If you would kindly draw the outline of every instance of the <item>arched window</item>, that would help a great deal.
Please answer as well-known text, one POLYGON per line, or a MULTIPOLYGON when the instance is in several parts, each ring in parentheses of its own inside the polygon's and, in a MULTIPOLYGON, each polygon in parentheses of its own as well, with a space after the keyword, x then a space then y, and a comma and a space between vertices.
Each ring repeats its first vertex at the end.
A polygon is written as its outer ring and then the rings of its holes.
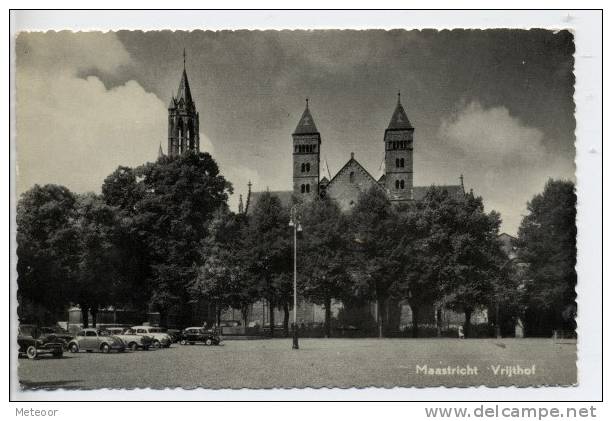
POLYGON ((396 158, 395 164, 396 162, 396 167, 400 167, 400 159, 398 158, 396 158))
POLYGON ((310 191, 310 185, 308 184, 306 184, 305 190, 306 188, 306 193, 309 193, 310 191))
POLYGON ((355 173, 352 171, 351 170, 349 177, 349 179, 350 183, 354 183, 355 179, 355 173))
POLYGON ((404 180, 401 180, 400 183, 400 188, 403 189, 404 189, 404 180))
POLYGON ((404 166, 404 158, 402 158, 398 161, 400 161, 399 164, 400 164, 399 166, 403 168, 404 166))
POLYGON ((303 183, 301 186, 301 193, 305 193, 305 186, 303 183))
POLYGON ((395 184, 396 189, 399 189, 400 187, 400 183, 398 179, 397 181, 396 179, 395 184))
POLYGON ((301 165, 301 171, 302 173, 305 172, 305 165, 303 162, 301 165))
POLYGON ((306 163, 306 172, 310 172, 310 163, 306 163))

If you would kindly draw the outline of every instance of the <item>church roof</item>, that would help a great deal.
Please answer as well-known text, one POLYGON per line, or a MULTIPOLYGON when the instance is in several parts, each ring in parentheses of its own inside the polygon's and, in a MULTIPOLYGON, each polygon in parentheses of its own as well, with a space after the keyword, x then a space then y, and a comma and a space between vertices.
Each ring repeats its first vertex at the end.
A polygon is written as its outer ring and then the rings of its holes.
MULTIPOLYGON (((450 196, 461 197, 464 193, 464 188, 460 185, 440 185, 435 187, 437 187, 447 191, 450 196)), ((428 189, 432 186, 413 186, 413 200, 422 200, 425 196, 428 189)))
POLYGON ((401 130, 414 129, 410 122, 402 105, 399 98, 399 93, 398 95, 398 101, 396 107, 389 124, 387 130, 401 130))
POLYGON ((354 158, 354 154, 351 152, 351 157, 347 163, 339 170, 329 182, 327 186, 330 187, 338 178, 344 171, 351 167, 357 168, 361 172, 367 176, 371 180, 374 185, 379 185, 372 175, 354 158))
POLYGON ((306 107, 293 134, 295 135, 304 134, 317 134, 319 133, 311 114, 308 106, 308 102, 307 100, 306 107))
MULTIPOLYGON (((279 199, 283 207, 290 208, 293 204, 293 191, 270 191, 269 193, 273 196, 277 196, 279 199)), ((252 214, 254 208, 259 200, 265 192, 264 191, 255 192, 251 192, 248 200, 248 206, 247 213, 252 214)))

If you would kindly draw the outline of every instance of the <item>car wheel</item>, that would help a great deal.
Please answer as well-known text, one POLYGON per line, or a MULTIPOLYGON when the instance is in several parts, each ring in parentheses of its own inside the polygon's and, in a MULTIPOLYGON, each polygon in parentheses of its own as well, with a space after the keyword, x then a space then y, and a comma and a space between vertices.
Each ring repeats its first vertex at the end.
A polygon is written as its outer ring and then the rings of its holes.
POLYGON ((187 343, 187 341, 185 340, 181 340, 180 343, 182 345, 186 345, 187 343))
POLYGON ((69 351, 72 353, 76 353, 78 352, 78 348, 77 344, 73 343, 69 345, 69 351))
POLYGON ((129 346, 132 352, 133 351, 137 351, 138 347, 137 343, 133 342, 129 345, 129 346))
POLYGON ((205 343, 207 346, 211 346, 213 343, 213 342, 211 338, 207 338, 205 342, 205 343))
POLYGON ((26 354, 29 359, 33 359, 37 358, 38 353, 36 347, 32 345, 28 347, 26 351, 26 354))
POLYGON ((161 344, 159 340, 154 340, 152 344, 154 348, 160 349, 161 348, 161 344))
POLYGON ((101 347, 101 351, 104 353, 109 353, 110 351, 110 346, 108 344, 104 343, 101 347))

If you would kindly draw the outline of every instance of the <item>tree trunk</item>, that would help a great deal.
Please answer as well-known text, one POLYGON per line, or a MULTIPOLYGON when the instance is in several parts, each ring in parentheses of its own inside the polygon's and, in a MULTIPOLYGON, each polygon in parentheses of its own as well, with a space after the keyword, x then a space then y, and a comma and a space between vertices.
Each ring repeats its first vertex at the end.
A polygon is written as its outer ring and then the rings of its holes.
POLYGON ((468 308, 464 310, 465 316, 464 330, 464 334, 465 338, 467 338, 471 337, 471 331, 470 333, 471 327, 471 316, 473 312, 473 309, 469 308, 468 308))
POLYGON ((248 326, 248 320, 249 306, 247 305, 241 307, 241 314, 243 322, 244 327, 247 328, 248 326))
POLYGON ((88 328, 89 326, 89 308, 85 306, 81 306, 81 313, 83 322, 83 326, 84 328, 88 328))
POLYGON ((414 338, 418 338, 419 316, 419 309, 418 305, 411 305, 412 313, 412 337, 414 338))
POLYGON ((91 310, 92 316, 92 327, 94 327, 95 328, 97 324, 97 320, 98 308, 97 306, 92 306, 91 310))
POLYGON ((442 311, 440 307, 439 306, 436 310, 436 321, 437 337, 441 337, 442 335, 442 311))
POLYGON ((289 306, 286 302, 283 306, 284 315, 283 322, 283 326, 284 336, 287 337, 289 336, 289 316, 290 318, 289 310, 289 306))
POLYGON ((331 336, 331 298, 327 297, 325 300, 325 337, 328 338, 331 336))
POLYGON ((218 304, 216 307, 216 324, 218 328, 220 328, 221 316, 221 308, 218 304))
POLYGON ((162 326, 166 327, 167 325, 167 319, 168 313, 166 309, 161 309, 159 310, 160 318, 160 326, 162 326))
POLYGON ((274 337, 275 323, 275 316, 274 318, 275 307, 273 302, 269 301, 269 315, 270 333, 270 337, 274 337))
POLYGON ((378 337, 378 338, 382 338, 383 336, 381 310, 381 306, 380 299, 376 299, 377 317, 378 337))

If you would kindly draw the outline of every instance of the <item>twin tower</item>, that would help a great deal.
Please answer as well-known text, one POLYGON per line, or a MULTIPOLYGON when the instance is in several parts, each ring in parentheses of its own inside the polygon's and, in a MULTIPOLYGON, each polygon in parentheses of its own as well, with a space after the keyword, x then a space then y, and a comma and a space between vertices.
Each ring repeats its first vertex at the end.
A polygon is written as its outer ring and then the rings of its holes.
MULTIPOLYGON (((397 105, 384 135, 385 155, 385 172, 377 181, 355 160, 353 155, 343 168, 330 180, 326 178, 320 179, 320 160, 321 136, 312 117, 307 100, 305 109, 293 134, 293 194, 302 200, 310 200, 322 194, 327 194, 337 198, 344 208, 352 206, 356 201, 358 194, 374 185, 384 188, 392 201, 404 201, 413 199, 413 140, 414 128, 409 121, 398 95, 397 105)), ((177 95, 173 96, 168 107, 168 141, 167 152, 169 156, 177 156, 188 150, 199 151, 199 115, 192 97, 186 71, 184 67, 177 95)))
POLYGON ((310 200, 333 189, 334 194, 339 200, 346 196, 355 196, 355 192, 367 190, 372 183, 384 188, 392 201, 406 201, 412 199, 413 179, 413 142, 414 128, 411 124, 402 105, 398 93, 398 100, 389 124, 384 134, 385 159, 384 163, 385 172, 377 181, 355 160, 353 154, 345 166, 330 180, 320 178, 320 163, 321 135, 316 126, 309 108, 308 99, 306 103, 306 107, 293 134, 293 192, 295 196, 310 200))

